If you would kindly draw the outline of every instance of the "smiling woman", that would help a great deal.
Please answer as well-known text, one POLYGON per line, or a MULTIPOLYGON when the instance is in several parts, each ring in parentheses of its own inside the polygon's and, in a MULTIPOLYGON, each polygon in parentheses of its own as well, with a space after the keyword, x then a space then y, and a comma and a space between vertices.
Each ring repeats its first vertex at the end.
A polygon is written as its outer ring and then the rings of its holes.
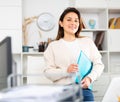
MULTIPOLYGON (((83 95, 83 102, 86 101, 94 101, 94 97, 92 91, 89 87, 90 84, 100 76, 104 68, 104 66, 101 60, 101 56, 95 44, 91 38, 81 36, 80 33, 82 29, 81 22, 81 17, 80 13, 76 8, 72 7, 67 7, 61 15, 59 19, 59 23, 58 33, 55 41, 51 42, 48 46, 44 53, 44 57, 46 62, 46 64, 44 72, 47 78, 49 78, 53 83, 58 84, 62 84, 67 85, 75 83, 78 84, 80 83, 76 83, 75 80, 73 82, 73 78, 69 77, 69 74, 75 76, 72 74, 76 74, 75 75, 81 70, 84 70, 81 72, 85 72, 86 67, 82 68, 83 67, 78 68, 79 64, 77 61, 79 57, 80 51, 83 51, 86 57, 88 57, 92 63, 93 63, 91 72, 87 74, 83 79, 82 77, 81 84, 83 85, 79 85, 82 87, 83 95), (53 76, 56 75, 56 77, 53 76)), ((82 61, 85 61, 83 60, 85 59, 81 58, 82 61)), ((80 75, 78 76, 81 76, 81 73, 79 73, 80 75)), ((68 101, 70 101, 69 99, 68 101)))

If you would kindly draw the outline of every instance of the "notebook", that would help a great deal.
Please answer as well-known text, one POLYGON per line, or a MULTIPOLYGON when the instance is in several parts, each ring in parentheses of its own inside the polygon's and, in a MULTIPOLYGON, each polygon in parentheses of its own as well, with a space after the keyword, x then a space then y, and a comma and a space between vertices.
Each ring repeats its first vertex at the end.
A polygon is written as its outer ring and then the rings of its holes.
MULTIPOLYGON (((78 65, 79 70, 78 71, 76 74, 75 81, 75 83, 78 83, 86 76, 91 72, 93 65, 92 61, 85 55, 83 51, 80 51, 80 52, 77 63, 78 65)), ((92 85, 90 85, 89 88, 92 89, 92 85)))

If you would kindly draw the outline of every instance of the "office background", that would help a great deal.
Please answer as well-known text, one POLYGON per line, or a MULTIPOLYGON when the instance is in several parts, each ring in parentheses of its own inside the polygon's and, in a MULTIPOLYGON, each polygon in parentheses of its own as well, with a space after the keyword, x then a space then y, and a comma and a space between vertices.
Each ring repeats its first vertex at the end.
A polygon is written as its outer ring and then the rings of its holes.
MULTIPOLYGON (((29 72, 31 73, 34 68, 28 68, 28 66, 34 59, 34 63, 38 60, 42 62, 42 60, 43 52, 39 52, 38 49, 38 45, 42 42, 47 42, 49 39, 52 40, 56 37, 58 26, 58 20, 61 13, 65 8, 69 6, 73 6, 77 7, 80 11, 84 21, 86 25, 86 29, 83 29, 82 33, 80 34, 86 35, 90 37, 94 40, 96 36, 100 32, 104 34, 104 37, 102 45, 102 50, 99 51, 102 55, 103 59, 102 59, 105 65, 105 69, 103 74, 94 84, 94 89, 93 89, 95 96, 96 100, 102 100, 103 97, 111 80, 114 76, 118 76, 120 73, 120 47, 117 46, 120 42, 119 37, 120 39, 120 30, 118 29, 109 29, 108 25, 109 23, 109 19, 112 18, 120 17, 120 1, 118 0, 65 0, 9 0, 0 0, 0 10, 1 14, 0 19, 0 40, 1 40, 6 36, 11 36, 12 38, 12 47, 13 57, 17 65, 16 73, 19 74, 25 74, 29 72), (54 19, 55 25, 51 30, 48 31, 40 30, 36 22, 40 14, 48 12, 53 15, 54 19), (95 28, 91 29, 88 23, 90 19, 94 19, 96 22, 95 28), (23 52, 23 46, 30 46, 29 51, 27 52, 23 52)), ((44 62, 39 64, 42 66, 44 62)), ((21 84, 18 81, 18 85, 21 84)), ((25 82, 27 82, 26 79, 25 77, 25 82)))

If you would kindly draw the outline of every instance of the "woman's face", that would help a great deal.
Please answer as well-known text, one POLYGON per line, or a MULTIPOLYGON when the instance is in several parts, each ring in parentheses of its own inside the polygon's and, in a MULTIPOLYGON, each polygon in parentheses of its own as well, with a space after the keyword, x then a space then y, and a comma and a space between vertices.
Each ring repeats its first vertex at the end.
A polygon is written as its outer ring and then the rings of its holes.
POLYGON ((74 33, 74 36, 77 31, 79 26, 79 19, 77 14, 73 12, 69 12, 71 13, 66 14, 63 20, 63 22, 60 21, 61 28, 62 26, 64 30, 64 34, 72 34, 73 35, 74 33))

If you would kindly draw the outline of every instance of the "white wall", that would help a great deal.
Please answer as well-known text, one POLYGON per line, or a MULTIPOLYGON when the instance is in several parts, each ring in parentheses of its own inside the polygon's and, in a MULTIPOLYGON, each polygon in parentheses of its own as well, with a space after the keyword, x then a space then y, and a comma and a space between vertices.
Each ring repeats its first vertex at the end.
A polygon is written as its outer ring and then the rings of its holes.
POLYGON ((21 53, 22 49, 21 50, 22 46, 21 48, 22 44, 21 46, 22 35, 21 37, 22 33, 22 21, 21 17, 22 15, 21 4, 21 0, 0 0, 0 41, 4 39, 7 36, 11 36, 12 40, 12 51, 14 54, 17 53, 21 53), (17 40, 17 44, 16 42, 17 40))
MULTIPOLYGON (((53 29, 50 31, 43 31, 39 29, 42 35, 42 38, 40 39, 39 40, 43 40, 45 41, 49 38, 55 38, 57 33, 58 25, 58 21, 59 17, 65 8, 69 6, 70 5, 72 5, 69 0, 23 0, 22 5, 23 5, 22 9, 23 7, 22 13, 23 11, 23 21, 25 17, 26 18, 30 18, 28 17, 38 16, 42 13, 44 12, 48 12, 52 14, 55 18, 55 25, 54 29, 53 29)), ((37 41, 38 39, 37 37, 36 39, 37 41)))

